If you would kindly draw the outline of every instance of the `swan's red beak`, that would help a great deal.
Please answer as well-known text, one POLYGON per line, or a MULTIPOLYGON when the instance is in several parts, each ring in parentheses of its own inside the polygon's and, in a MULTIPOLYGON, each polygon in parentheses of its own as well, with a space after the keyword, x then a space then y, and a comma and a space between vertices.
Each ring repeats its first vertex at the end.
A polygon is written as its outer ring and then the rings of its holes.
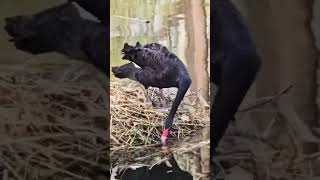
POLYGON ((161 141, 162 145, 166 145, 166 141, 168 137, 170 128, 166 129, 164 129, 164 130, 161 137, 161 141))

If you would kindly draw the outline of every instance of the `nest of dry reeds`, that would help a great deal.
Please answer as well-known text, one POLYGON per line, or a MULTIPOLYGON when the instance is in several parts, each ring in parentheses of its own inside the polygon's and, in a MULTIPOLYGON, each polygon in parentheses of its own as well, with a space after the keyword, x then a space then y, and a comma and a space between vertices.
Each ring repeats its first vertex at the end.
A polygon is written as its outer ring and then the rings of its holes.
MULTIPOLYGON (((130 83, 126 84, 123 82, 114 82, 110 84, 110 92, 111 124, 111 160, 112 164, 124 165, 126 164, 141 163, 151 165, 161 159, 160 152, 161 148, 160 143, 160 137, 162 132, 165 119, 168 113, 160 110, 147 103, 143 87, 131 81, 130 83)), ((205 146, 209 148, 209 134, 204 138, 200 138, 202 131, 204 128, 209 126, 209 104, 197 93, 189 92, 184 98, 178 109, 174 123, 174 128, 178 129, 178 135, 173 141, 172 151, 177 152, 182 154, 190 152, 205 146)), ((157 88, 148 88, 148 96, 154 101, 159 101, 158 97, 155 92, 157 88)), ((173 101, 176 92, 167 93, 166 97, 169 102, 173 101)))
POLYGON ((46 61, 37 60, 29 63, 7 66, 1 65, 0 70, 0 110, 1 114, 0 129, 0 135, 1 139, 0 148, 0 179, 9 180, 23 180, 28 179, 32 180, 55 179, 81 179, 85 180, 103 178, 108 177, 109 158, 108 153, 109 147, 108 147, 106 109, 108 101, 105 91, 94 76, 89 76, 85 79, 77 81, 68 81, 64 78, 64 74, 68 69, 68 64, 72 65, 71 60, 66 61, 55 59, 51 63, 46 58, 46 61))

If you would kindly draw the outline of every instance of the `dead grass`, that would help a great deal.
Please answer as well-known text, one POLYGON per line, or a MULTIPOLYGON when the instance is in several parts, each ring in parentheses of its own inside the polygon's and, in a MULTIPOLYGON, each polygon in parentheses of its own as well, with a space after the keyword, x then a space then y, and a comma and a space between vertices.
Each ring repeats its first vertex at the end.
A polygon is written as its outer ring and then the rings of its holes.
POLYGON ((93 76, 87 78, 79 81, 68 81, 64 79, 64 72, 68 71, 67 64, 71 65, 71 60, 65 63, 42 61, 39 60, 20 65, 0 66, 0 111, 1 115, 0 128, 0 179, 7 180, 21 180, 30 179, 34 180, 53 179, 73 179, 82 180, 96 179, 100 177, 106 178, 108 172, 106 169, 109 165, 107 130, 106 108, 108 100, 105 91, 93 76))

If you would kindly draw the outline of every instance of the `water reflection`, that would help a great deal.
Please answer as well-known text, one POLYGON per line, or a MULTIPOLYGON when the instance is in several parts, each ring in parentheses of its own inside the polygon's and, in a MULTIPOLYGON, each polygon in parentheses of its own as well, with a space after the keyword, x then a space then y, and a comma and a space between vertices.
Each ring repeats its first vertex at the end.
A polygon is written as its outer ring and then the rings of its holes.
MULTIPOLYGON (((120 51, 124 43, 135 44, 136 40, 143 44, 147 43, 156 42, 165 45, 181 59, 186 65, 193 79, 192 90, 197 90, 202 89, 202 94, 207 100, 209 87, 208 82, 208 40, 209 8, 209 1, 199 0, 134 0, 130 1, 124 0, 111 0, 111 25, 110 30, 111 44, 111 66, 120 65, 127 62, 121 59, 120 51), (201 80, 206 83, 200 83, 201 80)), ((116 81, 115 77, 111 76, 111 80, 116 81)))

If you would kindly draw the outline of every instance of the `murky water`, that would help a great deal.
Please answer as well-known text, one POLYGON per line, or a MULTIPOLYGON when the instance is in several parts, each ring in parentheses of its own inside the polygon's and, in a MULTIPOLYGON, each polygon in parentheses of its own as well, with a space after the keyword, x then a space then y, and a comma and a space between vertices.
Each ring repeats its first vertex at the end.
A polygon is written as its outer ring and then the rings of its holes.
MULTIPOLYGON (((186 65, 190 73, 193 80, 191 90, 197 90, 202 89, 202 95, 207 99, 209 86, 208 81, 209 76, 208 61, 209 56, 208 52, 209 42, 209 29, 207 25, 209 24, 209 0, 133 0, 111 0, 111 16, 110 20, 111 24, 110 30, 111 44, 111 66, 120 65, 128 62, 121 59, 120 52, 124 43, 134 44, 138 41, 143 44, 156 42, 165 45, 181 59, 186 65)), ((111 76, 111 80, 116 81, 115 77, 111 76)))

